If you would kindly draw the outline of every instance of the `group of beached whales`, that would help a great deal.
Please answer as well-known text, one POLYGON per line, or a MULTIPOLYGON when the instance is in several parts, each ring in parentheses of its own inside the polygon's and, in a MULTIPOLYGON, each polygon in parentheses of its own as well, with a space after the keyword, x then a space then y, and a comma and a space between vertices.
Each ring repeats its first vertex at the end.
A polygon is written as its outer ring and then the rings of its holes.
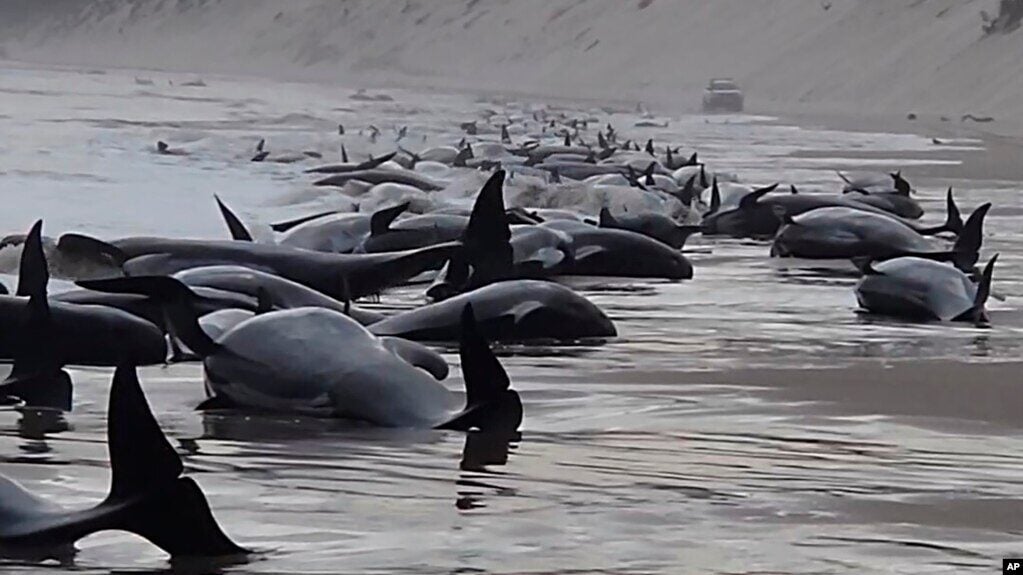
POLYGON ((491 173, 469 204, 410 213, 411 199, 370 212, 324 212, 273 225, 274 242, 255 241, 251 228, 217 198, 232 239, 121 238, 104 240, 73 232, 47 239, 38 221, 27 234, 5 238, 3 244, 23 246, 16 293, 0 296, 0 358, 14 363, 0 396, 25 408, 71 410, 74 388, 65 365, 116 367, 107 425, 113 478, 110 495, 92 510, 68 511, 49 505, 0 477, 0 547, 63 548, 95 530, 120 529, 139 534, 174 556, 245 553, 219 529, 200 489, 182 474, 182 464, 153 419, 135 374, 135 366, 197 360, 202 364, 207 398, 199 408, 299 414, 350 419, 373 425, 507 433, 518 430, 524 410, 490 342, 603 340, 617 335, 613 322, 592 302, 554 279, 570 275, 688 280, 695 274, 683 250, 689 235, 770 238, 772 256, 851 259, 863 273, 855 294, 865 311, 916 319, 984 321, 995 256, 977 270, 987 204, 977 207, 964 222, 949 190, 945 223, 928 228, 916 222, 924 214, 901 173, 847 181, 842 193, 829 194, 745 187, 718 177, 693 154, 685 157, 669 146, 660 158, 652 141, 643 149, 601 128, 595 145, 578 143, 566 131, 565 142, 513 144, 504 125, 498 142, 468 143, 411 153, 403 149, 359 163, 346 161, 309 170, 320 185, 367 191, 383 186, 415 196, 444 188, 431 174, 460 168, 491 173), (596 213, 505 205, 505 186, 510 178, 529 178, 555 188, 570 179, 613 193, 648 195, 674 211, 613 211, 606 204, 596 213), (53 260, 94 262, 116 271, 106 278, 77 281, 79 289, 50 295, 47 288, 53 260), (419 278, 428 304, 386 316, 357 302, 419 278), (450 374, 446 360, 427 343, 457 342, 466 394, 463 402, 440 382, 450 374))

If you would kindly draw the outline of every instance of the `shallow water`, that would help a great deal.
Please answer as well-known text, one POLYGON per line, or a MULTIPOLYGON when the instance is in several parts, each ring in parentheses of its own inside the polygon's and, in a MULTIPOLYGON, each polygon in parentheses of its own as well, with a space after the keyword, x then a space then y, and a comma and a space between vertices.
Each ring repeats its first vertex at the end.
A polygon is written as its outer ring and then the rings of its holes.
MULTIPOLYGON (((632 128, 638 115, 617 112, 612 119, 625 136, 693 145, 714 168, 738 173, 744 182, 792 181, 802 186, 838 188, 833 169, 905 167, 933 220, 942 219, 944 186, 953 183, 963 211, 992 200, 984 257, 1001 252, 994 288, 1007 299, 991 303, 992 328, 906 323, 859 316, 851 289, 856 279, 849 264, 770 259, 764 243, 696 238, 690 243, 697 278, 681 283, 575 278, 571 282, 615 319, 621 336, 603 344, 502 348, 503 360, 527 407, 521 436, 507 441, 449 432, 367 429, 288 417, 203 415, 192 409, 203 398, 198 365, 139 370, 153 409, 230 536, 261 551, 249 564, 224 567, 225 572, 308 573, 991 573, 1003 557, 1023 553, 1020 398, 1017 360, 1023 356, 1023 238, 1019 218, 1023 205, 1016 181, 937 181, 927 173, 984 153, 982 141, 958 140, 934 147, 929 137, 795 127, 773 118, 745 116, 673 117, 669 128, 632 128)), ((339 147, 338 121, 361 150, 382 153, 393 147, 393 126, 409 125, 413 135, 435 143, 456 141, 457 123, 494 104, 460 96, 389 91, 395 102, 360 102, 338 87, 207 77, 205 88, 182 87, 188 77, 146 72, 155 85, 136 85, 133 72, 0 69, 0 202, 0 232, 22 233, 40 216, 52 236, 72 229, 111 238, 133 234, 226 237, 211 197, 216 192, 246 217, 264 222, 315 211, 336 201, 322 190, 311 192, 304 164, 253 164, 247 160, 260 136, 276 151, 317 149, 332 161, 339 147), (191 151, 188 157, 156 155, 152 144, 159 138, 191 151), (355 133, 372 122, 384 132, 374 145, 355 133)), ((10 411, 0 412, 1 471, 37 492, 73 507, 102 499, 108 482, 104 416, 110 373, 104 370, 73 370, 77 402, 64 433, 40 433, 37 422, 10 411)), ((82 540, 73 569, 85 573, 171 569, 161 552, 122 533, 105 533, 82 540)), ((383 309, 415 305, 419 286, 384 295, 383 309)), ((4 572, 38 572, 38 565, 5 561, 4 572)), ((448 385, 462 388, 457 369, 448 385)))

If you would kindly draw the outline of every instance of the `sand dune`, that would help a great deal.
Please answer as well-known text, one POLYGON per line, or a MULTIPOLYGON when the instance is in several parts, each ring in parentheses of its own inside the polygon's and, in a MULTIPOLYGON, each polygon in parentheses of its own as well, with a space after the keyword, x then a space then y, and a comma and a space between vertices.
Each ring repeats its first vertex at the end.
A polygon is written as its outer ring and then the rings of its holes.
POLYGON ((677 110, 694 109, 708 76, 733 75, 746 86, 753 109, 866 114, 942 113, 958 121, 966 112, 1006 122, 1023 112, 1023 31, 983 37, 980 10, 996 12, 997 0, 353 0, 139 0, 129 3, 112 0, 6 0, 0 7, 0 49, 8 58, 49 63, 119 66, 266 75, 291 79, 321 79, 355 85, 394 85, 506 91, 586 98, 637 100, 677 110))

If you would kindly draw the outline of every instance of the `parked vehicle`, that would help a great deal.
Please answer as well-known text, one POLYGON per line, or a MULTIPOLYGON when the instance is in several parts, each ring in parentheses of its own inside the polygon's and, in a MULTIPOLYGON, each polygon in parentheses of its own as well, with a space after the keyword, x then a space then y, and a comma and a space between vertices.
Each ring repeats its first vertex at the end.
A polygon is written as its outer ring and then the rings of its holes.
POLYGON ((704 112, 742 112, 744 105, 744 96, 741 90, 732 78, 716 78, 710 80, 708 87, 704 91, 702 108, 704 112))

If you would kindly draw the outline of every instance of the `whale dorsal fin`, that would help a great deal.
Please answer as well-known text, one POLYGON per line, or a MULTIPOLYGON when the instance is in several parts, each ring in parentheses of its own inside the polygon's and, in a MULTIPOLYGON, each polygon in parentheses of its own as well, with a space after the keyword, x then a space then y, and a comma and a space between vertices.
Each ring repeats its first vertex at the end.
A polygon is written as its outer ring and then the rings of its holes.
POLYGON ((776 183, 769 186, 757 189, 742 197, 739 203, 739 209, 748 209, 754 207, 760 198, 776 189, 779 184, 776 183))
POLYGON ((346 148, 344 144, 342 144, 341 147, 341 154, 342 162, 345 163, 349 163, 349 159, 348 154, 346 148))
POLYGON ((645 179, 644 184, 648 186, 652 186, 656 184, 656 181, 653 176, 656 162, 651 162, 648 166, 644 172, 645 179))
POLYGON ((177 478, 184 471, 181 460, 160 429, 141 390, 134 367, 125 365, 116 370, 110 392, 108 419, 108 439, 112 477, 109 499, 125 499, 177 478))
MULTIPOLYGON (((134 366, 124 363, 116 369, 110 391, 107 422, 107 434, 112 478, 110 494, 95 512, 102 514, 113 505, 105 528, 125 530, 141 536, 175 557, 208 557, 246 554, 246 550, 233 543, 221 529, 212 515, 204 494, 192 479, 179 477, 184 470, 181 460, 158 425, 140 387, 134 366)), ((102 527, 88 525, 83 536, 102 527)))
POLYGON ((977 261, 983 240, 983 225, 985 217, 991 207, 991 203, 985 203, 973 211, 965 223, 952 248, 953 261, 958 269, 965 271, 971 270, 977 261))
POLYGON ((381 235, 389 231, 389 227, 397 217, 408 209, 410 202, 405 202, 396 206, 379 210, 373 213, 370 222, 370 232, 371 236, 381 235))
POLYGON ((42 220, 38 220, 34 223, 25 240, 19 266, 19 274, 16 295, 21 296, 38 296, 45 299, 49 276, 48 266, 43 249, 41 236, 42 220))
POLYGON ((696 176, 695 174, 688 178, 679 194, 680 201, 687 207, 691 206, 693 200, 696 196, 695 187, 695 180, 696 176))
POLYGON ((473 268, 469 283, 470 287, 479 287, 508 277, 513 267, 513 251, 510 242, 511 235, 503 195, 505 170, 496 170, 483 186, 476 199, 468 223, 462 236, 466 263, 473 268))
POLYGON ((721 203, 721 196, 716 175, 713 180, 712 188, 711 192, 710 207, 708 213, 716 213, 720 209, 721 203))
POLYGON ((618 221, 614 218, 609 209, 605 206, 600 209, 598 227, 605 228, 619 228, 620 226, 618 221))
POLYGON ((237 215, 220 199, 218 195, 214 194, 215 200, 228 228, 233 240, 240 241, 253 242, 254 240, 247 228, 237 215))
POLYGON ((397 152, 392 152, 376 158, 370 157, 370 159, 361 163, 356 166, 355 170, 366 170, 373 169, 392 159, 396 156, 397 152))
POLYGON ((973 306, 952 320, 957 321, 971 321, 978 325, 982 325, 986 324, 988 320, 985 308, 986 302, 990 296, 991 292, 991 285, 993 277, 993 269, 1000 254, 994 254, 985 267, 978 283, 973 306))
POLYGON ((901 195, 908 197, 911 193, 911 187, 908 181, 901 176, 901 171, 898 171, 891 174, 890 175, 893 179, 896 192, 901 195))
POLYGON ((32 227, 25 240, 21 259, 17 295, 29 297, 26 307, 15 312, 21 315, 19 326, 20 330, 12 351, 14 364, 10 373, 0 386, 0 397, 16 397, 31 407, 45 407, 70 411, 72 406, 72 386, 69 376, 61 369, 62 363, 58 355, 59 349, 54 345, 50 312, 47 294, 49 274, 41 237, 42 221, 38 220, 32 227))
POLYGON ((471 303, 466 303, 461 315, 461 330, 459 353, 466 390, 466 408, 446 422, 441 424, 437 428, 467 431, 474 428, 490 432, 512 432, 518 429, 522 419, 522 404, 517 392, 511 389, 510 380, 505 370, 491 349, 489 343, 481 332, 471 303))

